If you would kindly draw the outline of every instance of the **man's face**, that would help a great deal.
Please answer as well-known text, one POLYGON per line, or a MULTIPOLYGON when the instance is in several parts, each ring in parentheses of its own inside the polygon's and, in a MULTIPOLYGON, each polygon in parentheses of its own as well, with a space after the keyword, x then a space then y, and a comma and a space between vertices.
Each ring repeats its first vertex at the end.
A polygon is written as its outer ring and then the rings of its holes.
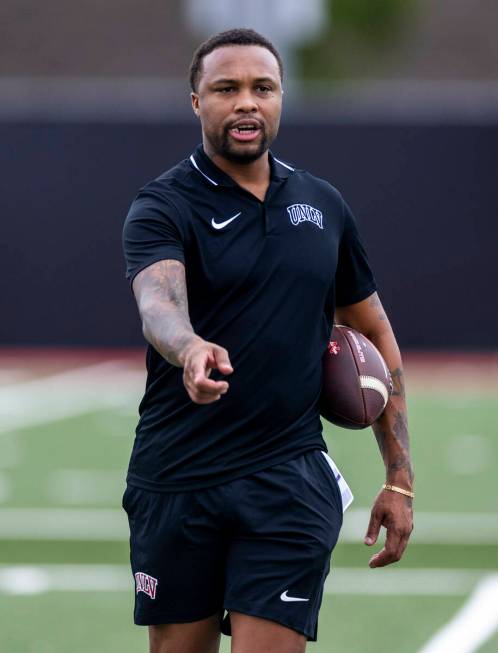
POLYGON ((201 121, 205 146, 209 155, 218 155, 230 161, 241 163, 248 163, 257 159, 268 149, 278 132, 282 103, 282 89, 278 63, 273 54, 264 47, 251 45, 252 46, 228 46, 220 47, 204 57, 202 64, 202 70, 196 93, 192 93, 192 104, 194 111, 201 121))

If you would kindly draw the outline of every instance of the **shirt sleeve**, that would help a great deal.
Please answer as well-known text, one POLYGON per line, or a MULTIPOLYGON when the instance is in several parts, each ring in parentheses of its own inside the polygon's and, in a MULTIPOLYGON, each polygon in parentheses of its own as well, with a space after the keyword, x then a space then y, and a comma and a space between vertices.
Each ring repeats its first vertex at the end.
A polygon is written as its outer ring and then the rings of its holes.
POLYGON ((126 264, 126 277, 131 284, 136 275, 142 270, 156 262, 167 259, 173 259, 185 263, 184 248, 184 241, 178 212, 174 206, 154 193, 141 192, 131 205, 123 227, 123 247, 126 264))
POLYGON ((348 205, 343 200, 344 220, 344 227, 339 249, 338 261, 335 284, 336 306, 345 306, 359 302, 371 295, 376 289, 376 283, 370 267, 365 249, 361 241, 355 219, 348 205))

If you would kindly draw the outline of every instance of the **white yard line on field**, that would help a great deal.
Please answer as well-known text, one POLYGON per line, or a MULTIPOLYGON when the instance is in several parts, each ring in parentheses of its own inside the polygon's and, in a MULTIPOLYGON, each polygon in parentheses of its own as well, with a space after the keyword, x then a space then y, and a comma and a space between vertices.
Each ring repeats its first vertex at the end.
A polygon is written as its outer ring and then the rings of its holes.
POLYGON ((51 503, 55 504, 72 505, 115 505, 119 503, 124 490, 124 481, 125 475, 123 470, 97 469, 57 469, 49 475, 48 480, 47 495, 51 503))
MULTIPOLYGON (((128 527, 125 513, 121 509, 89 508, 5 508, 0 508, 0 539, 51 540, 77 540, 81 541, 122 540, 128 538, 128 527)), ((415 530, 412 536, 412 542, 422 544, 458 544, 479 545, 488 544, 495 545, 498 540, 498 513, 443 513, 417 512, 415 530)), ((340 543, 362 543, 368 523, 369 513, 368 509, 348 509, 340 536, 340 543)), ((125 487, 125 471, 120 482, 119 474, 111 470, 116 486, 115 494, 118 499, 125 487)))
POLYGON ((138 398, 144 386, 144 373, 130 370, 127 360, 106 362, 70 370, 65 372, 21 383, 0 387, 0 430, 5 431, 42 424, 105 408, 121 407, 138 398))
POLYGON ((390 567, 375 570, 360 568, 345 568, 333 566, 325 584, 325 592, 335 594, 422 596, 426 595, 437 596, 445 596, 464 595, 471 591, 477 582, 490 571, 480 570, 446 569, 432 568, 402 569, 390 567))
POLYGON ((25 595, 34 594, 40 594, 53 591, 121 591, 128 590, 134 587, 130 569, 121 565, 55 565, 20 565, 8 566, 4 565, 0 566, 0 593, 25 595))
POLYGON ((122 541, 128 538, 128 528, 127 519, 124 511, 115 509, 74 509, 0 508, 0 540, 51 540, 74 541, 122 541))
MULTIPOLYGON (((421 512, 417 511, 415 515, 415 527, 410 539, 412 543, 435 544, 495 544, 498 540, 498 513, 460 512, 421 512)), ((363 541, 370 516, 370 510, 366 508, 357 508, 346 511, 342 530, 340 536, 341 541, 354 542, 363 541)))
POLYGON ((483 579, 476 588, 472 595, 462 608, 449 623, 444 626, 418 653, 475 653, 498 629, 498 574, 494 574, 483 579))
MULTIPOLYGON (((352 568, 338 568, 333 571, 325 587, 325 594, 382 595, 465 595, 489 572, 482 570, 438 569, 384 570, 380 573, 376 570, 352 568)), ((52 591, 124 591, 133 589, 133 581, 129 567, 121 565, 75 565, 53 564, 51 565, 0 565, 0 594, 39 594, 52 591)))

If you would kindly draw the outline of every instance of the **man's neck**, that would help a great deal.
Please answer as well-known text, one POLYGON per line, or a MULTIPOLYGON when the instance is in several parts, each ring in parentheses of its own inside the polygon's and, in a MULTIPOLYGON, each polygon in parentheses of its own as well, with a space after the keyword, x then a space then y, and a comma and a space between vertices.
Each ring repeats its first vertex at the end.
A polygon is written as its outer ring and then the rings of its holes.
POLYGON ((213 152, 212 149, 204 143, 204 150, 215 165, 228 175, 239 185, 263 200, 270 182, 270 165, 267 151, 259 158, 249 163, 238 163, 227 159, 213 152))

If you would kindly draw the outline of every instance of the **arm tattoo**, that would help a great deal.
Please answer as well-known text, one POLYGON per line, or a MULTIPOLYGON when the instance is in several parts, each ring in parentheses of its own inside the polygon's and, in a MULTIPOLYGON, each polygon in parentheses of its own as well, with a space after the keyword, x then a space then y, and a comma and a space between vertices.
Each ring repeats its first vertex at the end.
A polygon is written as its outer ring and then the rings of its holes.
POLYGON ((388 478, 392 478, 400 475, 405 476, 411 481, 413 480, 413 472, 410 460, 410 455, 408 434, 406 413, 399 410, 395 410, 393 415, 386 411, 373 426, 374 431, 382 457, 384 461, 388 478))
POLYGON ((389 367, 393 385, 392 392, 383 413, 373 425, 375 436, 385 465, 388 482, 405 487, 410 487, 413 480, 413 473, 410 458, 404 379, 400 353, 390 324, 377 293, 373 293, 365 302, 352 307, 343 307, 340 311, 340 321, 353 327, 363 333, 377 346, 389 367))
POLYGON ((405 393, 404 378, 402 369, 398 367, 398 368, 390 371, 392 381, 393 385, 393 389, 392 396, 405 397, 405 393))
POLYGON ((187 293, 184 265, 177 260, 163 260, 150 266, 138 274, 133 285, 143 325, 143 333, 148 342, 170 363, 177 366, 181 366, 179 357, 186 346, 196 337, 189 319, 187 293))
POLYGON ((410 460, 410 454, 407 416, 404 398, 405 394, 403 371, 399 366, 390 372, 393 382, 393 391, 383 414, 373 426, 378 445, 385 464, 388 477, 405 476, 411 481, 413 480, 413 472, 410 460))
POLYGON ((397 441, 400 445, 404 451, 409 452, 409 442, 408 435, 407 418, 406 413, 399 410, 395 412, 394 429, 394 435, 397 441))

